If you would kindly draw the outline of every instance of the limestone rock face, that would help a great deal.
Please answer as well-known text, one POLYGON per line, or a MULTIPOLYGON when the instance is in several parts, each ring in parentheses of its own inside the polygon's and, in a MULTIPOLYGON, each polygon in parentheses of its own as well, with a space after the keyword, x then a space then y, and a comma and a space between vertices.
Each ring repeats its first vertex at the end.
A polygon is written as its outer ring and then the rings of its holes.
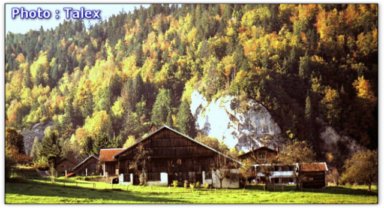
POLYGON ((42 123, 37 123, 34 125, 29 129, 23 129, 21 133, 22 134, 24 138, 24 142, 25 152, 29 155, 35 138, 37 138, 41 141, 44 136, 44 132, 46 128, 53 125, 53 123, 51 120, 50 122, 42 123))
POLYGON ((191 96, 191 111, 196 121, 196 128, 208 135, 216 138, 224 142, 230 148, 235 147, 246 151, 252 148, 263 146, 269 146, 272 148, 277 148, 282 138, 280 137, 281 129, 273 119, 268 110, 261 104, 253 100, 246 101, 246 106, 242 105, 242 109, 241 109, 237 98, 233 96, 224 96, 210 102, 208 102, 204 96, 197 91, 194 91, 191 96))

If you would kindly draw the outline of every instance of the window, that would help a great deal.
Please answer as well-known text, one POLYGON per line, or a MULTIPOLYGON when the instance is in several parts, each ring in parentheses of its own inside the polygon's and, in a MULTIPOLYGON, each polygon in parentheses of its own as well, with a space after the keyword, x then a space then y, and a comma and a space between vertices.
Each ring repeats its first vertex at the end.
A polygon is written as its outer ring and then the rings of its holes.
POLYGON ((279 166, 274 166, 274 171, 279 171, 279 166))
POLYGON ((274 178, 274 183, 278 184, 279 182, 279 178, 274 178))
POLYGON ((289 181, 292 179, 289 178, 283 178, 282 181, 282 183, 286 184, 292 181, 289 181))
POLYGON ((148 181, 160 181, 160 173, 156 172, 150 172, 152 173, 147 173, 148 181))
POLYGON ((258 158, 261 159, 265 159, 266 157, 266 153, 264 152, 259 152, 258 154, 258 158))
POLYGON ((212 179, 212 175, 211 171, 205 171, 205 179, 212 179))

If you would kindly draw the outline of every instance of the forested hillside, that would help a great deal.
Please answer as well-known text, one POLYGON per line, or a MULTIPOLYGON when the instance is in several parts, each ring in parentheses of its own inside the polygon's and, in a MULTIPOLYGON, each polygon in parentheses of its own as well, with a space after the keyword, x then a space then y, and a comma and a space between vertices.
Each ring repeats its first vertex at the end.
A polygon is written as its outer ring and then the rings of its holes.
MULTIPOLYGON (((332 126, 341 135, 350 137, 359 144, 369 148, 376 148, 378 143, 378 5, 329 5, 257 4, 253 5, 205 4, 165 5, 155 4, 146 9, 141 8, 129 13, 121 13, 89 27, 82 22, 65 22, 56 28, 50 30, 30 31, 25 34, 6 34, 5 52, 6 60, 5 70, 6 90, 6 126, 21 130, 39 123, 53 122, 53 126, 46 131, 46 135, 56 134, 57 139, 61 142, 63 151, 70 149, 84 155, 95 152, 102 147, 120 147, 138 140, 153 127, 166 124, 190 135, 196 135, 193 125, 194 121, 189 109, 191 93, 196 89, 211 101, 225 95, 237 96, 240 107, 243 100, 252 99, 262 104, 269 110, 285 136, 285 132, 309 143, 316 149, 321 143, 318 136, 325 126, 332 126)), ((318 158, 324 157, 323 153, 317 153, 318 158)))

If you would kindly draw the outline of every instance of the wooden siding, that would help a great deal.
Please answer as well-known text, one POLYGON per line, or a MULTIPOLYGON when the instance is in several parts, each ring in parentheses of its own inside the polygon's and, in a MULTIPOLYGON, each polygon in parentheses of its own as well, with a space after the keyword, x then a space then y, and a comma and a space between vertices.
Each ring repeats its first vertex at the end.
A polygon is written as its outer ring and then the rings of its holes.
POLYGON ((75 164, 70 161, 66 159, 65 159, 61 161, 56 165, 56 171, 59 177, 60 176, 65 176, 65 172, 66 170, 68 174, 69 173, 75 165, 75 164))
POLYGON ((104 173, 108 173, 108 176, 112 176, 117 175, 117 171, 116 171, 118 167, 118 165, 117 161, 112 161, 114 162, 106 162, 102 163, 103 169, 103 171, 106 171, 103 173, 105 177, 107 175, 104 173))
POLYGON ((322 188, 326 186, 325 179, 325 172, 323 171, 317 171, 315 172, 300 172, 300 179, 302 188, 322 188))
POLYGON ((74 169, 73 172, 74 173, 77 175, 81 175, 83 176, 87 174, 90 175, 96 175, 98 174, 100 169, 99 167, 99 163, 98 159, 94 158, 95 157, 90 157, 89 159, 74 169), (87 168, 87 172, 86 170, 87 168))

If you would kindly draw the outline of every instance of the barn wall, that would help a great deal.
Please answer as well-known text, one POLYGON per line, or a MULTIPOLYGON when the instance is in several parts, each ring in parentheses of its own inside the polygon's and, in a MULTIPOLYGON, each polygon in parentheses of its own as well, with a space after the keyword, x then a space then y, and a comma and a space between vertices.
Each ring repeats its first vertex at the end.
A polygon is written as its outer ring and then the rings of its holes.
POLYGON ((220 174, 228 175, 222 181, 222 188, 238 188, 240 187, 239 178, 239 169, 223 169, 219 170, 215 170, 217 171, 212 170, 212 186, 215 188, 220 188, 220 178, 219 180, 220 174))
POLYGON ((63 161, 57 165, 56 170, 58 176, 64 176, 65 174, 65 172, 66 170, 68 174, 70 171, 74 166, 74 164, 66 160, 64 161, 63 161))
POLYGON ((75 170, 74 169, 74 173, 77 175, 85 176, 87 173, 88 177, 90 175, 97 175, 99 172, 99 164, 98 166, 99 161, 97 159, 93 158, 92 158, 88 160, 75 170), (87 172, 86 170, 87 168, 87 172))
POLYGON ((325 179, 325 172, 323 171, 319 171, 317 172, 300 172, 301 186, 304 188, 322 188, 326 186, 325 179))
POLYGON ((116 161, 112 162, 103 162, 102 165, 103 172, 103 176, 113 176, 118 175, 118 166, 116 161))

